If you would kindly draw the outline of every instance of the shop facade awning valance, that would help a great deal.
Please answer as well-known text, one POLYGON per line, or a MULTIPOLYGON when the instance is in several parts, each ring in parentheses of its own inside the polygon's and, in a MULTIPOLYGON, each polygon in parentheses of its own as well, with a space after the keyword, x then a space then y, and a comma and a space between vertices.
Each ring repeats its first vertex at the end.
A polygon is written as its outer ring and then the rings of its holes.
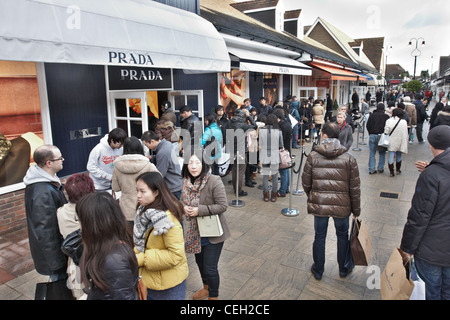
POLYGON ((266 73, 301 75, 309 76, 312 74, 311 67, 289 57, 275 54, 262 52, 245 48, 235 47, 228 45, 228 52, 238 58, 239 65, 239 69, 243 71, 248 71, 266 73))
POLYGON ((104 0, 100 1, 84 0, 1 0, 0 4, 0 60, 109 65, 121 65, 147 67, 159 67, 194 70, 225 71, 230 70, 230 61, 224 40, 210 22, 193 13, 151 1, 137 0, 104 0))
POLYGON ((359 76, 359 75, 353 72, 347 70, 341 69, 335 67, 318 64, 311 62, 310 65, 315 68, 319 69, 330 74, 332 80, 357 81, 359 76))

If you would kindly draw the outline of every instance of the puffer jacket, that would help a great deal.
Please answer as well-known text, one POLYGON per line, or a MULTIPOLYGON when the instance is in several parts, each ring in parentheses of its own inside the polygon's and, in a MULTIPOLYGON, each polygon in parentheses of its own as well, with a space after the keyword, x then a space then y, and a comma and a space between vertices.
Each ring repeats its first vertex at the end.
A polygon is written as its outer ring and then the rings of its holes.
POLYGON ((156 235, 152 232, 148 235, 148 239, 144 252, 139 253, 135 247, 135 253, 137 253, 138 263, 143 282, 147 288, 155 290, 164 290, 172 288, 181 283, 187 278, 189 273, 187 260, 185 252, 185 246, 182 226, 178 220, 170 211, 166 211, 166 214, 175 225, 166 234, 156 235))
POLYGON ((314 123, 317 124, 323 124, 324 122, 325 111, 324 107, 319 104, 317 104, 313 106, 312 111, 313 109, 313 113, 314 123))
POLYGON ((156 166, 150 162, 148 158, 139 154, 126 154, 115 159, 114 164, 114 169, 112 179, 112 189, 116 192, 121 191, 121 196, 119 202, 120 207, 127 220, 133 221, 137 206, 136 178, 141 174, 145 172, 158 172, 156 166))
POLYGON ((310 154, 307 159, 302 176, 302 183, 304 190, 308 197, 307 202, 307 207, 308 213, 317 216, 326 217, 347 218, 353 213, 354 216, 360 216, 360 184, 359 171, 356 159, 349 153, 345 147, 341 146, 338 139, 325 139, 323 144, 316 147, 310 154))
POLYGON ((418 257, 433 265, 445 267, 450 267, 450 147, 446 151, 435 157, 420 175, 417 181, 415 191, 404 229, 400 247, 404 251, 418 257))
POLYGON ((135 260, 130 260, 130 257, 134 259, 132 249, 123 244, 116 246, 110 254, 106 257, 103 268, 104 276, 107 280, 111 289, 105 292, 94 286, 88 290, 87 300, 138 300, 137 287, 139 276, 139 272, 135 260))

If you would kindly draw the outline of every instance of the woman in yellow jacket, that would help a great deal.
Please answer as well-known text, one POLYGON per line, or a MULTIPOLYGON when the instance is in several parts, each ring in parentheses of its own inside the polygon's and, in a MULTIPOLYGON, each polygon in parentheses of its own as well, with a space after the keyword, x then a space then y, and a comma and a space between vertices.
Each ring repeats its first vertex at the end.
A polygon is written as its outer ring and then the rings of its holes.
POLYGON ((138 206, 135 219, 133 233, 136 254, 142 280, 147 288, 147 300, 184 300, 186 292, 186 279, 188 275, 188 265, 185 253, 183 232, 180 220, 184 212, 183 204, 173 196, 159 172, 148 172, 139 176, 136 181, 138 206))

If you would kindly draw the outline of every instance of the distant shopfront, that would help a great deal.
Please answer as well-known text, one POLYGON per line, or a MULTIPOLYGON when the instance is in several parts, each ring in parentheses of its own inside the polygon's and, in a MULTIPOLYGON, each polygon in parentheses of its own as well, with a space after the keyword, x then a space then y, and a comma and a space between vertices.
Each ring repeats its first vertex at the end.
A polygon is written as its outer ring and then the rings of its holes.
POLYGON ((2 124, 0 132, 0 197, 24 188, 22 180, 27 168, 33 163, 32 155, 37 146, 44 144, 53 144, 59 147, 65 159, 64 168, 58 175, 62 177, 85 170, 89 153, 102 137, 115 127, 121 127, 131 135, 140 137, 143 131, 148 130, 157 119, 162 100, 170 100, 174 109, 186 104, 193 106, 194 112, 201 116, 204 104, 212 105, 217 104, 217 72, 230 70, 230 62, 223 39, 211 24, 195 14, 153 2, 145 4, 132 1, 114 2, 114 6, 104 6, 100 8, 90 1, 77 1, 81 24, 79 29, 69 29, 66 23, 71 16, 67 10, 71 3, 62 1, 57 5, 35 0, 5 0, 0 3, 0 120, 2 124), (24 169, 12 176, 10 168, 10 163, 21 164, 24 169), (21 22, 29 27, 19 29, 21 22))

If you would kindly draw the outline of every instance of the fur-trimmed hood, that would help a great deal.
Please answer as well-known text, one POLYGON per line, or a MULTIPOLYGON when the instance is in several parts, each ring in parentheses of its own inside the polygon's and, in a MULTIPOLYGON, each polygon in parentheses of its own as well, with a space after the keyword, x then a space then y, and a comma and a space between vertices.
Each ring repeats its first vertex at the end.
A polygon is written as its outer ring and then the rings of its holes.
POLYGON ((122 173, 129 174, 133 174, 138 172, 142 170, 149 163, 149 159, 143 155, 137 154, 127 154, 119 157, 115 159, 114 164, 116 169, 122 173))

